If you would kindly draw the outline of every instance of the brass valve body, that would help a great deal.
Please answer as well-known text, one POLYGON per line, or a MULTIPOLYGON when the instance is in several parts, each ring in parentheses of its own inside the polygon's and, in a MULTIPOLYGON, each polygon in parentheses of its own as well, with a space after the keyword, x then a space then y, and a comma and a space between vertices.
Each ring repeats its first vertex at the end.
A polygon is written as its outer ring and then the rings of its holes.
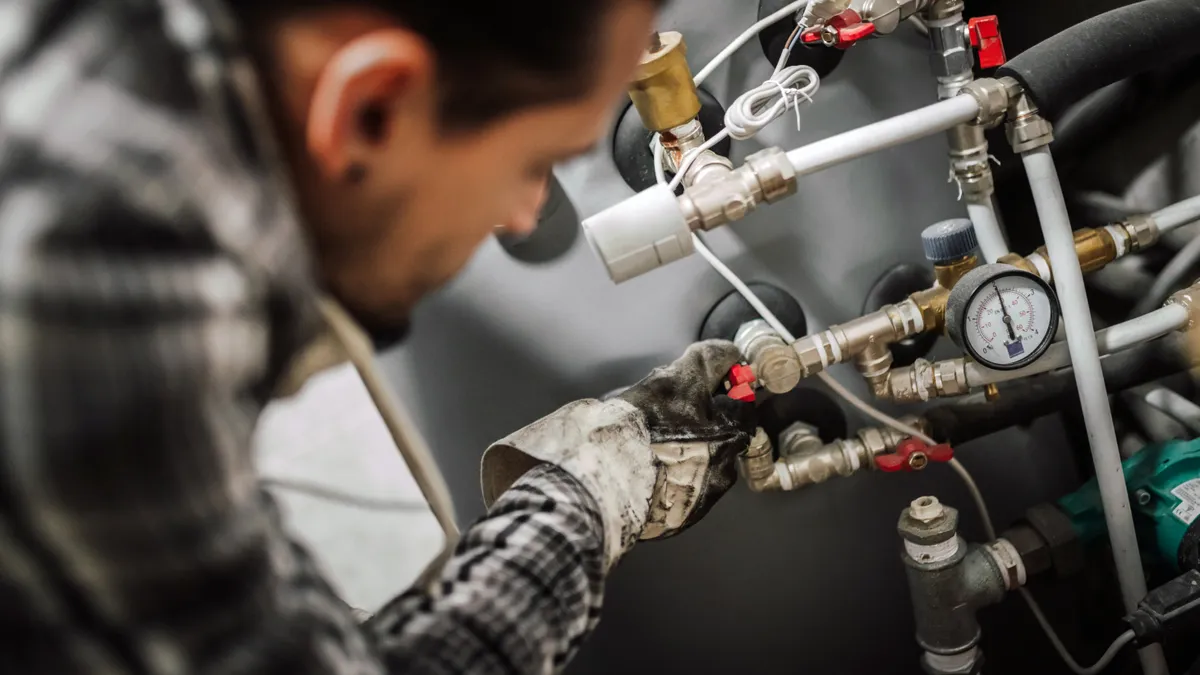
POLYGON ((698 116, 701 107, 692 74, 686 60, 686 43, 679 32, 663 32, 658 34, 658 40, 643 54, 628 89, 629 96, 640 115, 644 126, 651 131, 663 132, 685 124, 698 116))

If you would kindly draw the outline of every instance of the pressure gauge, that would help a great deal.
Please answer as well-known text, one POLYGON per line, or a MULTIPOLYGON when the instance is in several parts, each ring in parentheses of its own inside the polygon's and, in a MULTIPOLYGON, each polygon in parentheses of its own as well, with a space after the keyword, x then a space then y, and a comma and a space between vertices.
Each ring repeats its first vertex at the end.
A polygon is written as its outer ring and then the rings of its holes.
POLYGON ((1056 296, 1050 286, 1038 276, 1006 264, 989 264, 977 268, 963 276, 953 288, 947 303, 946 322, 948 335, 974 359, 986 367, 998 370, 1016 369, 1033 362, 1043 354, 1054 338, 1059 323, 1059 307, 1056 296))

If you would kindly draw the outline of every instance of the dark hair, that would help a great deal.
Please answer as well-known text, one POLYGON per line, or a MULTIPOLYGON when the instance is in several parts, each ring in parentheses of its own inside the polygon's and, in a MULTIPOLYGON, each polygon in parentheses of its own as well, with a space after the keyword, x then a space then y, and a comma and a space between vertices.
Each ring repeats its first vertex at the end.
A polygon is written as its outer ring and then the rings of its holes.
MULTIPOLYGON (((599 48, 597 30, 612 7, 631 0, 359 0, 362 5, 383 10, 425 38, 433 48, 437 61, 442 127, 450 131, 477 127, 525 107, 567 100, 585 94, 592 84, 591 76, 599 48)), ((284 4, 234 0, 233 5, 252 13, 269 4, 276 13, 298 8, 325 7, 339 4, 338 0, 294 0, 284 4)), ((666 0, 640 0, 662 5, 666 0)))

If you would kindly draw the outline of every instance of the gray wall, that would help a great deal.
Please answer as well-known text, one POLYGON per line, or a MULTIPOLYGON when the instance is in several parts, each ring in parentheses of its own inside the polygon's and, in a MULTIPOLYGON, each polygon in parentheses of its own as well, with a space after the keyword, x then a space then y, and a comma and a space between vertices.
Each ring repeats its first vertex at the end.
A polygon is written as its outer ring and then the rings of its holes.
MULTIPOLYGON (((755 495, 736 488, 703 523, 682 537, 640 547, 622 563, 611 580, 602 627, 572 668, 574 673, 917 672, 909 608, 894 528, 900 509, 916 496, 932 493, 961 508, 971 535, 980 532, 965 492, 947 469, 936 467, 919 475, 863 475, 794 494, 755 495)), ((545 265, 514 262, 494 241, 484 247, 461 278, 418 310, 411 340, 383 361, 439 456, 464 522, 481 514, 477 460, 489 442, 575 398, 595 396, 638 379, 651 367, 675 357, 695 337, 705 312, 730 289, 696 256, 617 287, 613 286, 581 236, 565 258, 545 265)), ((741 275, 783 284, 803 302, 813 327, 857 316, 869 286, 887 267, 900 262, 922 263, 918 232, 932 221, 965 214, 946 178, 945 143, 936 137, 803 178, 797 196, 710 237, 715 248, 741 275)), ((803 112, 803 130, 782 119, 752 142, 735 144, 735 159, 770 144, 790 148, 930 103, 935 97, 923 39, 906 26, 893 37, 856 46, 803 112)), ((1071 489, 1073 474, 1060 428, 1046 420, 1029 432, 1016 430, 960 448, 963 462, 975 472, 1000 527, 1029 505, 1071 489)), ((757 3, 746 0, 691 0, 670 5, 662 25, 686 33, 695 70, 753 20, 757 3)), ((585 217, 632 193, 618 177, 607 146, 557 173, 579 212, 585 217)), ((754 41, 706 85, 722 101, 769 76, 770 69, 754 41)), ((986 636, 985 648, 996 651, 1020 649, 1018 639, 998 631, 986 636)), ((836 376, 864 391, 853 370, 843 369, 836 376)))

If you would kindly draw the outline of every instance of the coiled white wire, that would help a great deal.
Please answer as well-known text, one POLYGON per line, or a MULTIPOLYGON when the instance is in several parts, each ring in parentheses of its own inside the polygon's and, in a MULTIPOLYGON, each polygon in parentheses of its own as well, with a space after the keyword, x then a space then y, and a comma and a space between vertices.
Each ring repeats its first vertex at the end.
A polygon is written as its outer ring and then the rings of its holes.
MULTIPOLYGON (((790 110, 795 112, 797 131, 801 126, 801 117, 799 107, 802 102, 810 102, 819 87, 819 76, 813 68, 805 65, 778 68, 770 78, 758 86, 740 95, 727 110, 724 119, 725 128, 698 147, 685 154, 679 163, 679 167, 669 185, 673 189, 677 188, 693 162, 704 151, 710 149, 727 138, 742 140, 749 139, 790 110)), ((660 140, 656 140, 654 149, 656 178, 661 182, 666 182, 662 163, 662 146, 660 140)), ((786 62, 786 51, 781 60, 781 64, 786 62)))

